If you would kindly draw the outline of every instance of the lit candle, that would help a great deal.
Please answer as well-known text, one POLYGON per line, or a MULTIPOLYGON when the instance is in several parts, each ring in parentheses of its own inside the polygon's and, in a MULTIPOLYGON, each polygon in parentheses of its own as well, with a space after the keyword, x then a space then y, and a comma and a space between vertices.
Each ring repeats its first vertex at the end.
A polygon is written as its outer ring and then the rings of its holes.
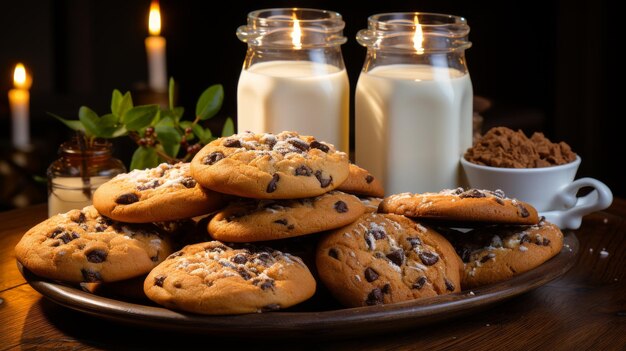
POLYGON ((153 91, 160 92, 164 92, 167 90, 166 65, 166 41, 164 37, 160 36, 161 28, 161 20, 159 4, 157 0, 153 0, 150 6, 149 19, 149 28, 150 36, 145 39, 145 44, 147 53, 149 73, 149 86, 153 91))
POLYGON ((28 149, 30 144, 29 135, 29 89, 32 83, 32 79, 28 74, 23 64, 19 62, 14 69, 14 87, 16 88, 10 90, 8 95, 12 118, 12 138, 13 146, 17 149, 28 149))

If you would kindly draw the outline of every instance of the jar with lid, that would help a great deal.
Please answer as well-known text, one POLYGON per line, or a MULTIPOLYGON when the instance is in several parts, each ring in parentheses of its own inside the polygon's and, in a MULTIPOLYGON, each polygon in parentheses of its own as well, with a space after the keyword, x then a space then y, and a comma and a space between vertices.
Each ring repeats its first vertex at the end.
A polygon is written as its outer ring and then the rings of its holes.
POLYGON ((295 131, 333 144, 339 149, 347 152, 349 145, 349 84, 340 46, 348 40, 342 34, 345 24, 340 14, 332 11, 302 8, 275 8, 252 11, 248 14, 247 25, 240 26, 237 31, 237 37, 248 45, 237 89, 237 132, 249 131, 260 133, 267 132, 276 133, 286 130, 295 131))
POLYGON ((64 213, 72 209, 80 209, 92 203, 92 194, 98 187, 118 174, 127 172, 123 162, 112 155, 112 144, 105 140, 97 139, 90 143, 81 136, 76 136, 60 145, 58 152, 60 157, 50 164, 47 170, 48 188, 48 215, 52 216, 60 213, 64 213))
POLYGON ((358 32, 357 41, 367 48, 366 59, 358 81, 355 96, 355 162, 381 179, 388 194, 407 192, 434 192, 448 188, 454 188, 464 184, 460 162, 463 152, 472 145, 472 109, 473 91, 464 53, 471 45, 468 39, 469 27, 465 18, 451 15, 413 12, 376 14, 368 18, 368 28, 358 32))

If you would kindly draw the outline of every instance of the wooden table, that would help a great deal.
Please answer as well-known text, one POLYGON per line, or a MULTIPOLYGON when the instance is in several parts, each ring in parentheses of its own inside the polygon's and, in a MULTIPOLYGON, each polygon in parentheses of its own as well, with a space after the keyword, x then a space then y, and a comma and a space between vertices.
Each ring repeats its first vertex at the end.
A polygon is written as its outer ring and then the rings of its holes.
POLYGON ((580 229, 575 232, 580 242, 580 251, 575 266, 565 275, 541 287, 482 311, 448 321, 399 333, 339 340, 278 340, 262 341, 239 338, 224 340, 214 337, 141 329, 113 323, 62 307, 44 298, 26 283, 16 266, 14 247, 26 230, 46 218, 47 208, 43 205, 0 213, 0 350, 27 349, 147 349, 186 349, 194 346, 209 350, 225 343, 232 349, 258 350, 263 349, 337 349, 360 350, 366 349, 387 350, 475 350, 626 350, 626 200, 616 199, 609 209, 586 216, 580 229), (609 254, 601 254, 602 249, 609 254))

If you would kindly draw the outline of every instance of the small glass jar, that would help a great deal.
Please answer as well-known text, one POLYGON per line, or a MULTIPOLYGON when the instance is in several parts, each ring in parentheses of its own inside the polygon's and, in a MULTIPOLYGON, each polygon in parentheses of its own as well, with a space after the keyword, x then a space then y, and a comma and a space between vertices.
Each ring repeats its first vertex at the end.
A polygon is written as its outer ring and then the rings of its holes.
POLYGON ((112 144, 105 140, 96 140, 89 145, 82 137, 75 137, 59 146, 59 158, 49 165, 47 170, 48 188, 48 213, 49 217, 60 213, 64 213, 72 209, 80 209, 91 204, 93 192, 102 184, 119 174, 127 171, 123 162, 112 156, 112 144))
POLYGON ((407 192, 434 192, 464 184, 460 164, 460 158, 465 150, 472 146, 472 110, 473 90, 467 67, 464 52, 472 45, 468 40, 469 26, 464 18, 443 14, 410 12, 376 14, 368 18, 368 28, 358 32, 357 41, 367 48, 367 55, 355 92, 355 162, 382 180, 388 194, 407 192))
POLYGON ((349 83, 340 47, 348 39, 342 35, 345 24, 340 14, 331 11, 301 8, 277 8, 253 11, 248 15, 247 24, 238 28, 237 35, 248 47, 238 84, 237 101, 237 132, 249 131, 278 133, 285 130, 295 131, 334 144, 338 149, 347 152, 349 145, 349 83))

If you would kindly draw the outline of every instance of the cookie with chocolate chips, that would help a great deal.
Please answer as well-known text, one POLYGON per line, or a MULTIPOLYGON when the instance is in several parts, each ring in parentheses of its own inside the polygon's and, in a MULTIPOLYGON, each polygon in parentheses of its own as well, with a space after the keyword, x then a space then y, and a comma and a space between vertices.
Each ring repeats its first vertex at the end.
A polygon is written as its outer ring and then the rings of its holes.
POLYGON ((461 291, 460 277, 462 265, 451 244, 436 231, 400 215, 370 213, 364 215, 356 222, 327 234, 319 241, 316 253, 316 265, 320 279, 338 301, 348 307, 387 304, 461 291))
POLYGON ((213 241, 187 246, 169 257, 150 272, 144 283, 144 291, 151 300, 170 309, 210 315, 239 314, 276 311, 295 305, 310 298, 315 293, 316 283, 308 268, 298 257, 265 247, 260 247, 249 244, 236 245, 213 241))
POLYGON ((531 225, 539 223, 539 217, 535 208, 531 205, 516 199, 507 198, 501 190, 492 191, 486 190, 457 188, 452 190, 448 189, 435 193, 406 193, 396 194, 386 197, 379 206, 379 212, 400 214, 408 217, 472 227, 487 224, 508 224, 531 225))
POLYGON ((354 164, 350 164, 348 178, 336 189, 348 193, 362 196, 379 197, 383 197, 385 192, 381 181, 373 176, 366 170, 354 164))
POLYGON ((289 238, 338 228, 353 222, 364 213, 365 207, 356 196, 337 191, 332 191, 316 197, 285 200, 272 200, 238 199, 216 214, 210 221, 208 227, 209 234, 216 240, 231 242, 253 242, 289 238))
POLYGON ((92 205, 79 210, 72 210, 66 213, 56 215, 38 224, 25 233, 15 248, 16 257, 27 269, 40 276, 51 279, 69 282, 112 282, 131 278, 146 274, 173 251, 170 236, 165 236, 152 224, 129 224, 114 221, 99 214, 92 205))
POLYGON ((133 223, 139 223, 169 221, 189 218, 206 214, 221 208, 224 204, 223 195, 200 186, 190 175, 190 163, 180 163, 174 164, 163 163, 154 168, 141 170, 134 170, 128 173, 120 174, 102 185, 95 192, 93 198, 93 204, 100 213, 115 220, 133 223))
POLYGON ((348 178, 349 168, 348 156, 343 152, 337 151, 333 145, 319 141, 311 136, 302 136, 295 132, 284 131, 278 134, 266 134, 243 133, 217 139, 208 144, 195 155, 191 162, 191 175, 203 186, 216 191, 244 197, 262 199, 291 199, 318 196, 336 188, 348 178))
POLYGON ((464 264, 464 273, 462 277, 462 287, 471 288, 503 281, 521 273, 534 269, 560 252, 563 246, 563 234, 557 226, 543 219, 539 224, 528 226, 491 226, 473 230, 466 233, 452 230, 441 230, 442 234, 450 240, 464 264))

